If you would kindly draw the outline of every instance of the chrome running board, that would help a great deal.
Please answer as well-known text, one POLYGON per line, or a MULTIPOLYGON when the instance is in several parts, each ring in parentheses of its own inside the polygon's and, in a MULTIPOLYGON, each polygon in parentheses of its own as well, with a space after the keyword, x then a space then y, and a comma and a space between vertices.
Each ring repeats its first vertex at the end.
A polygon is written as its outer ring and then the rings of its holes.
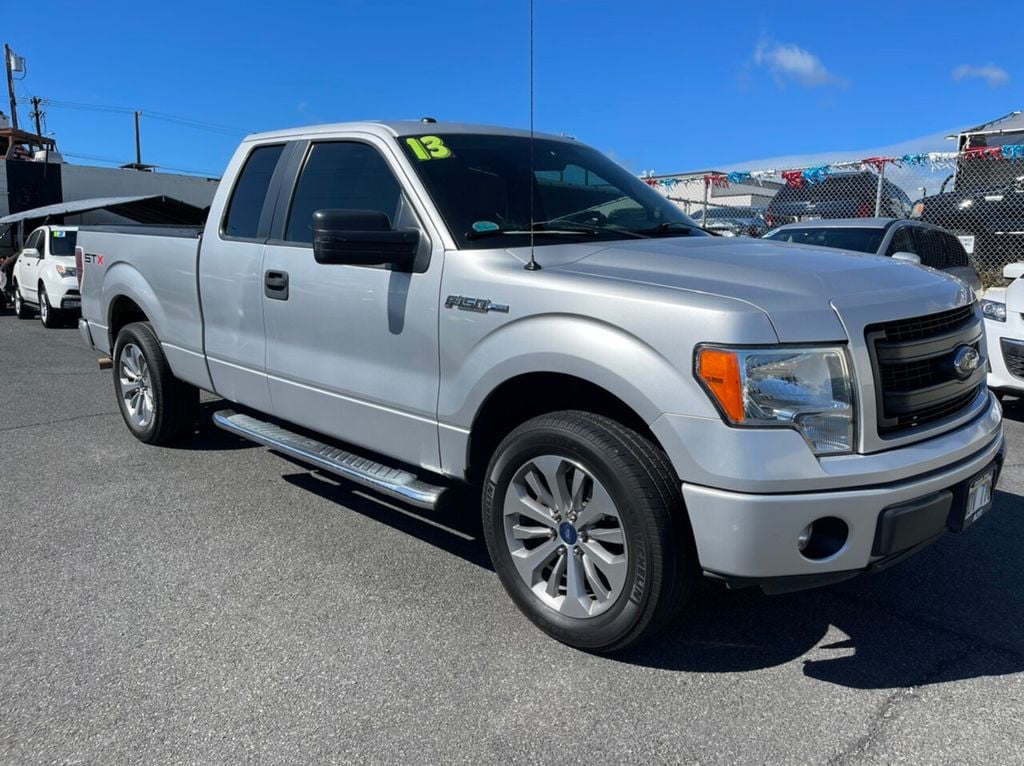
POLYGON ((214 424, 227 431, 270 448, 307 464, 358 484, 381 494, 404 502, 419 508, 431 510, 437 508, 445 491, 445 487, 428 484, 407 470, 391 467, 340 448, 297 434, 277 425, 229 410, 214 412, 213 419, 214 424))

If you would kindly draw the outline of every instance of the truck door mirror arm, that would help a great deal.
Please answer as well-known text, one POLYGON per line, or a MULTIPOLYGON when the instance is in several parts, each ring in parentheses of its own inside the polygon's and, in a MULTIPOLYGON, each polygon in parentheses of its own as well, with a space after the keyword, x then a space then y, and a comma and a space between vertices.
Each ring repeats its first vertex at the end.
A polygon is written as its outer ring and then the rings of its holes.
POLYGON ((400 271, 412 271, 420 240, 420 232, 414 229, 394 230, 387 216, 379 211, 359 210, 322 209, 313 212, 313 246, 314 258, 318 263, 327 264, 370 266, 386 265, 400 271))

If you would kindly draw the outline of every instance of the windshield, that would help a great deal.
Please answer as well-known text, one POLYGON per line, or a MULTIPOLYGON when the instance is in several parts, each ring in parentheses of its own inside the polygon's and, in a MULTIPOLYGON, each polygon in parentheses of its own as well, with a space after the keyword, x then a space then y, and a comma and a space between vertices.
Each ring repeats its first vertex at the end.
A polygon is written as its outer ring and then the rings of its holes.
POLYGON ((620 239, 654 236, 705 236, 679 208, 648 185, 595 150, 572 142, 535 139, 533 147, 533 173, 531 177, 531 143, 528 137, 476 134, 444 134, 399 137, 399 143, 408 155, 461 248, 494 248, 498 238, 502 247, 523 246, 530 244, 531 220, 537 246, 591 238, 620 239), (530 213, 531 186, 533 201, 532 219, 530 213))
POLYGON ((764 238, 778 241, 843 249, 866 253, 876 253, 885 234, 884 229, 868 228, 854 228, 823 227, 815 228, 780 229, 767 233, 764 238))
POLYGON ((50 251, 52 255, 59 256, 69 256, 74 255, 77 236, 77 231, 58 230, 56 229, 51 231, 50 246, 50 251))

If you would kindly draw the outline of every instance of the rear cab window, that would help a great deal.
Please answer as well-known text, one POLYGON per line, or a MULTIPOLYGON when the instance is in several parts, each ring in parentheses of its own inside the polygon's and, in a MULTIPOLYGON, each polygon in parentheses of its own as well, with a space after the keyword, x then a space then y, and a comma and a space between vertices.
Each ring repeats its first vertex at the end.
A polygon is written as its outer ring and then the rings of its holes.
POLYGON ((284 144, 276 144, 256 147, 249 155, 239 175, 229 201, 222 226, 222 235, 227 238, 242 239, 256 239, 259 234, 259 225, 266 201, 270 183, 284 148, 284 144))

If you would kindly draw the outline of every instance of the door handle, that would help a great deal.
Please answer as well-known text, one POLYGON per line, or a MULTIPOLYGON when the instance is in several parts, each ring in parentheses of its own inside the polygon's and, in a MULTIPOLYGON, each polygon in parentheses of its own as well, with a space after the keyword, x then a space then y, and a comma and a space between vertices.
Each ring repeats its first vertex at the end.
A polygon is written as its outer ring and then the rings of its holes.
POLYGON ((266 297, 277 300, 287 300, 289 292, 288 287, 289 281, 288 272, 269 270, 265 273, 264 290, 266 297))

